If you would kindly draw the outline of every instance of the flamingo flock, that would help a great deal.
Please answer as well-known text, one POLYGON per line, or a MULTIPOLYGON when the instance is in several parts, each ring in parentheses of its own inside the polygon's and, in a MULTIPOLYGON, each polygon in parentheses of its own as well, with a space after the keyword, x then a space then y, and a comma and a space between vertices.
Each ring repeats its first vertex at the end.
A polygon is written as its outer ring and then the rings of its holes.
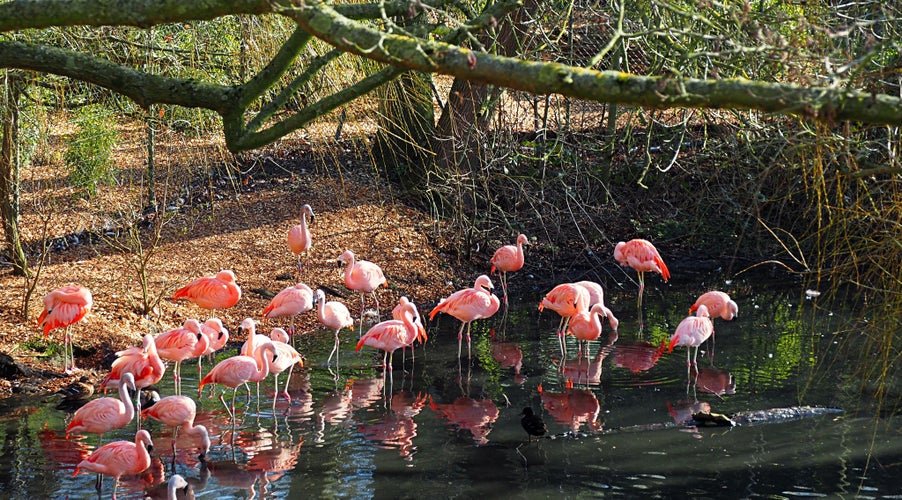
MULTIPOLYGON (((183 299, 215 315, 203 321, 195 318, 156 336, 144 335, 141 346, 119 351, 100 387, 119 390, 119 398, 103 397, 91 401, 73 414, 65 434, 96 433, 101 444, 103 434, 138 420, 134 441, 115 441, 99 447, 77 465, 74 476, 85 470, 98 473, 98 492, 103 474, 114 478, 113 498, 121 476, 139 473, 148 467, 152 439, 148 430, 141 429, 140 418, 157 420, 172 428, 173 469, 178 431, 201 441, 199 458, 203 461, 211 446, 207 427, 195 424, 197 404, 193 398, 182 394, 181 364, 192 359, 198 359, 198 399, 206 385, 221 385, 220 401, 234 424, 237 413, 236 400, 239 387, 274 376, 273 413, 279 396, 291 401, 287 388, 295 366, 304 367, 304 356, 296 350, 295 322, 298 317, 313 310, 320 324, 334 334, 335 341, 326 365, 335 357, 337 368, 341 330, 361 326, 355 351, 368 347, 382 352, 382 374, 393 371, 393 353, 428 341, 427 332, 414 301, 402 296, 390 320, 377 322, 363 333, 366 295, 371 295, 379 318, 378 288, 389 284, 378 264, 358 259, 349 248, 338 257, 346 289, 360 294, 360 314, 354 319, 344 303, 326 299, 326 293, 299 281, 276 294, 262 312, 261 321, 288 319, 287 330, 276 326, 269 337, 257 334, 254 318, 244 318, 237 332, 247 338, 239 354, 221 360, 203 375, 200 359, 211 356, 226 345, 230 333, 215 313, 235 306, 243 296, 234 271, 226 269, 211 276, 198 277, 174 292, 173 303, 183 299), (173 364, 174 393, 142 411, 139 391, 161 381, 169 363, 173 364), (278 375, 288 370, 283 392, 279 392, 278 375), (225 389, 232 389, 230 405, 225 399, 225 389), (129 390, 137 392, 133 400, 129 390)), ((499 247, 490 260, 490 274, 498 273, 502 291, 500 300, 489 275, 479 275, 471 287, 454 292, 434 306, 427 317, 433 322, 441 312, 458 320, 458 359, 462 360, 462 340, 466 335, 469 359, 472 355, 471 329, 473 322, 489 319, 510 302, 509 274, 522 270, 526 261, 523 246, 530 242, 524 234, 517 235, 516 244, 499 247)), ((550 309, 561 317, 556 333, 562 355, 562 371, 567 361, 566 336, 573 336, 581 347, 600 338, 606 322, 615 336, 620 322, 605 303, 603 286, 589 280, 555 285, 539 302, 538 310, 550 309)), ((668 341, 657 348, 654 359, 680 345, 687 346, 687 369, 697 364, 699 346, 713 335, 713 317, 729 321, 738 316, 738 306, 726 293, 712 290, 699 297, 668 341)), ((56 328, 65 328, 64 370, 68 373, 78 372, 71 343, 71 328, 90 314, 93 303, 91 292, 81 285, 67 285, 47 293, 38 323, 46 335, 56 328)), ((639 293, 637 303, 641 314, 646 272, 657 272, 666 283, 671 275, 658 250, 647 240, 637 239, 615 245, 613 260, 638 272, 639 293)), ((544 406, 557 420, 577 430, 580 423, 597 424, 598 407, 584 393, 569 386, 566 393, 555 394, 538 389, 544 406)), ((476 444, 486 443, 487 426, 499 416, 493 404, 487 413, 480 405, 491 403, 463 398, 444 406, 430 400, 430 406, 473 434, 476 444)), ((313 209, 305 204, 301 211, 301 223, 288 231, 288 248, 297 258, 298 278, 303 270, 302 255, 309 256, 313 242, 307 220, 313 221, 313 209)), ((545 435, 548 427, 529 406, 521 412, 523 426, 531 439, 545 435)), ((493 331, 493 355, 519 372, 523 351, 504 351, 505 342, 495 342, 493 331)), ((596 359, 597 366, 609 351, 603 352, 596 359)), ((576 381, 589 381, 593 377, 581 376, 576 381)), ((173 488, 183 484, 173 477, 173 488)))

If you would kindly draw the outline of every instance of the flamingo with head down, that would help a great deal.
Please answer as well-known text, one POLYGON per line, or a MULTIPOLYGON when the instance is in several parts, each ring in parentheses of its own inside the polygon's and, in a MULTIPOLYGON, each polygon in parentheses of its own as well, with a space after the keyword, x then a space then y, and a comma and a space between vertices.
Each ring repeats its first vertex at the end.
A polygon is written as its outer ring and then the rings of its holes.
POLYGON ((201 277, 178 289, 173 296, 173 302, 183 298, 194 303, 201 308, 211 310, 226 309, 234 306, 241 299, 241 289, 237 283, 235 273, 230 270, 221 270, 214 276, 201 277))

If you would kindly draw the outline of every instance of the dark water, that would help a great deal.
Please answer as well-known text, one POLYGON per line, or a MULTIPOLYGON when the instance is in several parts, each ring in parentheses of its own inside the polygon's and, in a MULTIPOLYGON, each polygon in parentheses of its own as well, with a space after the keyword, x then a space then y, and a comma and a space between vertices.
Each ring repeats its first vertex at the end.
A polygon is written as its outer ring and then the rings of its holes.
MULTIPOLYGON (((219 400, 208 392, 200 401, 198 421, 211 429, 213 446, 206 462, 198 462, 195 445, 179 437, 175 470, 190 480, 197 498, 360 498, 587 497, 604 495, 630 497, 902 497, 899 465, 902 461, 902 420, 876 417, 864 409, 855 367, 840 351, 839 333, 850 331, 848 312, 806 297, 802 288, 776 288, 712 281, 714 287, 727 290, 740 305, 740 317, 732 322, 715 321, 715 344, 706 344, 699 356, 699 377, 687 376, 685 347, 663 354, 658 348, 685 315, 698 290, 684 292, 653 280, 646 292, 641 328, 632 284, 608 291, 607 303, 621 321, 616 335, 607 328, 580 362, 573 338, 568 343, 569 359, 561 366, 554 313, 535 311, 539 296, 513 302, 509 315, 474 324, 471 362, 457 360, 457 321, 444 315, 427 327, 431 339, 413 360, 395 354, 394 371, 383 378, 380 356, 368 350, 355 355, 356 334, 343 333, 340 369, 330 372, 325 365, 332 343, 330 332, 316 331, 298 343, 308 366, 291 377, 291 405, 281 399, 272 412, 271 379, 263 385, 261 400, 239 391, 238 420, 233 427, 219 400), (728 414, 802 405, 844 408, 845 412, 772 424, 698 428, 684 424, 689 414, 702 408, 728 414), (554 438, 528 443, 518 414, 529 405, 544 418, 554 438)), ((92 474, 71 477, 75 464, 95 446, 96 436, 66 441, 63 435, 69 414, 54 408, 55 401, 33 400, 5 410, 0 424, 3 446, 0 480, 4 494, 17 498, 96 498, 92 474)), ((122 478, 118 498, 142 498, 147 488, 171 474, 171 431, 155 422, 147 422, 155 443, 152 468, 142 476, 122 478)), ((183 366, 183 393, 196 395, 196 366, 183 366)), ((134 438, 133 426, 104 436, 104 441, 134 438)), ((107 479, 101 496, 110 497, 113 482, 107 479)), ((172 394, 168 375, 160 392, 172 394)))

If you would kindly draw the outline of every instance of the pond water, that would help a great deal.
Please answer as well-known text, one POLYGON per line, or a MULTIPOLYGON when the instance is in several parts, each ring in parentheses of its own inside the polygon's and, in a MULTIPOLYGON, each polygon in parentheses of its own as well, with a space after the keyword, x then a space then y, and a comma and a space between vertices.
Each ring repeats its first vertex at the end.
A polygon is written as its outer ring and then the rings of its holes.
MULTIPOLYGON (((632 282, 606 287, 608 304, 621 322, 616 334, 608 328, 580 361, 576 342, 570 337, 567 360, 562 364, 555 330, 559 319, 553 312, 535 310, 544 289, 526 297, 513 297, 509 313, 474 324, 471 360, 457 358, 457 321, 443 314, 427 326, 430 340, 405 360, 396 352, 393 371, 382 376, 381 355, 367 348, 355 355, 356 335, 344 331, 339 369, 326 367, 333 337, 321 329, 297 342, 308 360, 307 367, 293 374, 290 386, 291 404, 279 399, 273 413, 271 378, 263 386, 261 399, 239 392, 237 419, 233 424, 218 398, 208 391, 200 400, 198 421, 211 429, 213 446, 205 462, 198 461, 196 445, 179 437, 174 470, 188 479, 197 498, 411 498, 657 496, 794 498, 816 496, 901 497, 902 426, 898 417, 878 418, 863 410, 855 366, 838 353, 836 331, 849 331, 848 313, 806 296, 801 286, 753 286, 743 281, 701 280, 730 293, 740 306, 739 318, 731 322, 715 320, 715 342, 706 344, 699 355, 697 379, 687 373, 685 347, 662 353, 657 347, 670 336, 700 290, 683 291, 650 277, 640 318, 632 282), (709 428, 686 425, 689 415, 701 409, 728 414, 803 405, 843 408, 844 412, 772 423, 709 428), (553 437, 530 442, 520 423, 520 411, 528 405, 541 415, 553 437)), ((97 496, 92 473, 71 477, 76 463, 94 447, 97 437, 64 439, 68 415, 48 399, 32 399, 4 409, 0 427, 3 441, 0 481, 4 494, 16 498, 92 498, 97 496)), ((171 431, 154 421, 143 424, 154 438, 153 465, 144 475, 122 479, 118 498, 143 498, 147 489, 172 474, 171 431)), ((184 394, 196 395, 197 372, 193 363, 182 366, 184 394)), ((104 436, 104 441, 134 438, 135 424, 104 436)), ((160 388, 163 395, 173 394, 169 375, 160 388)), ((110 497, 113 481, 106 479, 101 497, 110 497)))

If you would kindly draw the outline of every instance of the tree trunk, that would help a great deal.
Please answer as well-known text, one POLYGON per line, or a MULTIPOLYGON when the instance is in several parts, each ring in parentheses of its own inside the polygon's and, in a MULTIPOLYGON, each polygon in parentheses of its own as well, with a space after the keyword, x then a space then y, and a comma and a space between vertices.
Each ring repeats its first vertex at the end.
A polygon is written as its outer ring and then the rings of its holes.
POLYGON ((27 260, 20 240, 18 223, 19 215, 19 159, 18 144, 19 128, 18 119, 19 115, 18 104, 18 99, 22 92, 22 79, 6 70, 4 77, 3 88, 3 98, 0 104, 0 122, 2 122, 2 144, 0 144, 0 216, 10 258, 12 262, 14 274, 20 276, 30 276, 27 260))

